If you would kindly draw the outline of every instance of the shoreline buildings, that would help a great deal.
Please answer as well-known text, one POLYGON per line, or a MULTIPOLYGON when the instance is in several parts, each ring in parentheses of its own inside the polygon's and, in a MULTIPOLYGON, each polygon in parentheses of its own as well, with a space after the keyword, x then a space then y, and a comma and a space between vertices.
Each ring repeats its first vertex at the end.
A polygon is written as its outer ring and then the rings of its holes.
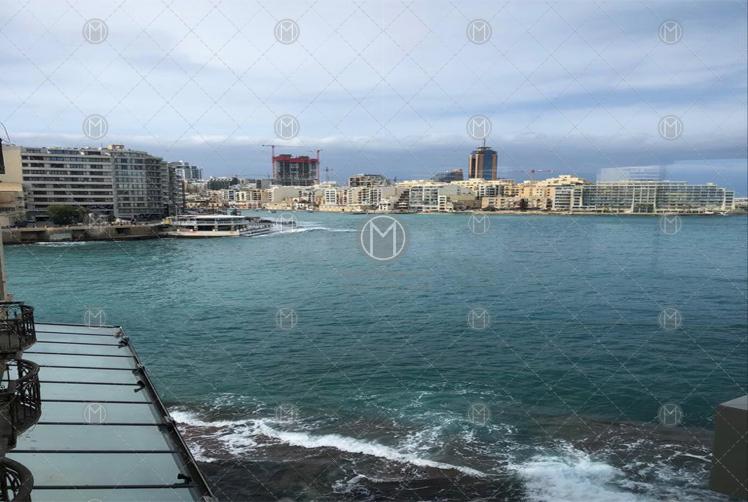
POLYGON ((237 176, 202 180, 202 170, 186 161, 167 162, 146 152, 128 149, 121 145, 112 145, 102 148, 78 148, 26 147, 2 144, 3 164, 0 174, 0 225, 7 226, 26 221, 47 221, 49 206, 68 205, 82 208, 96 221, 129 220, 156 220, 190 211, 221 211, 227 208, 340 212, 352 213, 373 212, 538 211, 553 213, 654 214, 663 213, 721 213, 744 209, 744 205, 733 191, 710 183, 700 184, 663 180, 661 167, 653 166, 602 169, 598 182, 591 182, 572 175, 562 175, 541 180, 518 181, 497 178, 498 154, 491 147, 481 146, 469 154, 468 179, 463 179, 462 168, 439 173, 431 179, 391 181, 381 174, 363 173, 350 176, 346 187, 333 182, 319 182, 319 158, 286 154, 273 155, 273 180, 242 179, 237 176))
MULTIPOLYGON (((15 214, 13 219, 8 218, 7 225, 25 219, 33 221, 45 221, 49 219, 48 207, 60 205, 74 206, 104 221, 116 218, 126 220, 151 220, 173 215, 183 204, 184 188, 173 167, 168 165, 162 158, 141 151, 128 149, 121 145, 110 145, 104 148, 30 147, 3 145, 2 152, 8 171, 4 176, 12 183, 22 185, 21 192, 13 185, 18 206, 18 194, 22 192, 24 215, 15 214)), ((11 204, 10 197, 0 196, 4 207, 11 204)), ((0 191, 2 195, 6 179, 1 179, 0 191)))

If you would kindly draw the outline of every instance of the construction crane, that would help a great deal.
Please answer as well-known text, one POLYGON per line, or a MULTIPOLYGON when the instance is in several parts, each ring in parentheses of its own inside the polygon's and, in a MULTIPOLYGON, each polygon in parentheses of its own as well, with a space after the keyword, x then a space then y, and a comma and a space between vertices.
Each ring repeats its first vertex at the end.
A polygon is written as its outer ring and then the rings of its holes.
MULTIPOLYGON (((317 183, 321 182, 320 181, 320 162, 319 164, 320 157, 320 153, 321 149, 316 149, 317 170, 317 183)), ((327 170, 326 173, 327 175, 327 170)))
POLYGON ((325 181, 328 182, 330 181, 330 173, 334 173, 334 170, 326 166, 324 169, 325 175, 325 181))
POLYGON ((274 161, 275 157, 275 147, 278 145, 272 144, 263 144, 262 147, 270 147, 271 149, 271 172, 270 177, 271 179, 275 179, 274 161))

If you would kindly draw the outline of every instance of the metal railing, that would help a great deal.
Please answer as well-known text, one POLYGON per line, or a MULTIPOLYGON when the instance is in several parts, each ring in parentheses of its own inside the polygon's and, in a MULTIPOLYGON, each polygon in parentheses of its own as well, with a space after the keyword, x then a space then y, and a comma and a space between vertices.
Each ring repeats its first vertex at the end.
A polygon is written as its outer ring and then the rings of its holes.
POLYGON ((3 387, 0 391, 0 438, 2 442, 0 446, 0 455, 6 449, 11 449, 15 447, 18 436, 32 426, 37 423, 41 415, 41 404, 39 374, 39 366, 33 362, 19 359, 9 363, 6 369, 6 373, 3 379, 3 387))
POLYGON ((32 473, 23 465, 13 460, 6 458, 0 458, 0 502, 31 502, 31 492, 33 487, 34 481, 32 473))
POLYGON ((36 342, 36 338, 33 307, 26 305, 21 302, 0 302, 0 360, 10 354, 15 354, 26 349, 36 342))

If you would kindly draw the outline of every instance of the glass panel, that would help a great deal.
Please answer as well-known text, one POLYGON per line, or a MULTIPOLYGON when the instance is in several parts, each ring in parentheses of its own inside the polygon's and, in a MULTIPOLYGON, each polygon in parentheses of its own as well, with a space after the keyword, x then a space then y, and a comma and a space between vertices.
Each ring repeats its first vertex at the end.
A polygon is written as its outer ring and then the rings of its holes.
POLYGON ((118 370, 66 368, 40 367, 40 379, 42 383, 50 381, 80 382, 119 383, 130 383, 134 385, 137 380, 136 376, 128 369, 118 370))
POLYGON ((35 486, 98 485, 160 485, 180 482, 177 477, 180 471, 173 454, 165 453, 51 453, 25 453, 11 452, 7 456, 23 464, 33 473, 35 486))
MULTIPOLYGON (((143 404, 106 403, 101 406, 105 406, 105 421, 112 423, 158 423, 162 421, 152 406, 143 404)), ((43 402, 41 422, 72 422, 77 423, 91 421, 92 409, 86 407, 87 403, 43 402)))
POLYGON ((37 340, 40 342, 48 341, 82 343, 105 343, 115 345, 117 344, 117 338, 113 336, 96 336, 72 334, 52 333, 46 333, 37 331, 37 340))
MULTIPOLYGON (((97 425, 45 425, 41 424, 31 429, 23 435, 23 440, 18 442, 17 450, 116 450, 120 451, 135 450, 169 450, 170 446, 157 426, 119 426, 97 425)), ((101 414, 106 421, 110 418, 105 415, 101 414)))
POLYGON ((83 500, 90 500, 112 502, 130 502, 134 501, 145 502, 184 502, 196 500, 187 488, 164 488, 162 489, 130 489, 108 490, 36 490, 32 492, 33 502, 79 502, 83 500))
POLYGON ((69 355, 33 354, 25 353, 24 358, 35 362, 43 366, 49 365, 60 366, 86 367, 109 368, 135 368, 135 362, 134 358, 107 357, 93 357, 69 355))
POLYGON ((78 354, 110 355, 125 356, 133 356, 128 347, 119 347, 115 345, 100 346, 96 345, 63 344, 38 342, 26 352, 27 354, 38 353, 55 353, 78 354))
POLYGON ((36 329, 39 331, 61 333, 86 333, 99 334, 114 335, 118 330, 118 328, 106 327, 100 327, 80 325, 75 325, 69 326, 65 325, 53 324, 35 323, 36 329))
POLYGON ((42 400, 57 399, 74 399, 90 401, 117 401, 140 402, 149 400, 149 395, 145 389, 135 392, 138 387, 134 386, 110 385, 70 384, 44 383, 41 392, 42 400))

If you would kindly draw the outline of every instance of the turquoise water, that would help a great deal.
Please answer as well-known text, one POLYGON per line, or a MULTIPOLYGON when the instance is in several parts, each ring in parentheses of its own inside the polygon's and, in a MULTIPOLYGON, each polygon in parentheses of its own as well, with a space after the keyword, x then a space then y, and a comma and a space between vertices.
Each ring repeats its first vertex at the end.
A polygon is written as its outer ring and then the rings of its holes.
POLYGON ((466 215, 398 215, 409 241, 405 254, 389 262, 372 261, 360 249, 358 232, 368 216, 297 213, 298 231, 253 238, 52 244, 5 247, 10 289, 15 296, 36 306, 38 320, 83 323, 86 310, 103 311, 108 323, 124 326, 222 499, 329 499, 458 500, 478 496, 539 500, 593 498, 615 500, 707 498, 711 420, 716 404, 746 393, 748 386, 746 217, 686 217, 677 235, 662 234, 654 217, 492 216, 487 234, 472 234, 466 215), (658 409, 669 402, 683 410, 682 424, 670 428, 658 423, 658 409), (658 322, 662 309, 678 309, 681 326, 664 330, 658 322), (484 330, 469 326, 471 309, 485 309, 491 322, 484 330), (295 312, 293 329, 278 328, 278 310, 295 312))

